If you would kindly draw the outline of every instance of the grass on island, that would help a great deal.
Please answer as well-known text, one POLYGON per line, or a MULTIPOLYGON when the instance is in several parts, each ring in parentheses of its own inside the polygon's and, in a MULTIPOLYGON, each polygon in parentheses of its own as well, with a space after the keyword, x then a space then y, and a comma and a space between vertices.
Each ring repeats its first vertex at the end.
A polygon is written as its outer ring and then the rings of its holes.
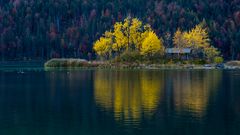
POLYGON ((140 57, 133 57, 129 58, 128 56, 124 56, 113 60, 103 61, 89 61, 81 59, 52 59, 46 62, 44 66, 46 67, 44 68, 110 68, 117 69, 115 68, 126 69, 176 69, 197 68, 201 68, 207 62, 204 60, 200 60, 202 59, 196 60, 189 60, 159 59, 148 60, 140 57))
POLYGON ((46 62, 44 65, 46 67, 52 68, 57 67, 95 67, 99 66, 100 62, 88 62, 87 60, 81 59, 60 59, 60 58, 58 59, 54 58, 56 59, 52 59, 46 62))

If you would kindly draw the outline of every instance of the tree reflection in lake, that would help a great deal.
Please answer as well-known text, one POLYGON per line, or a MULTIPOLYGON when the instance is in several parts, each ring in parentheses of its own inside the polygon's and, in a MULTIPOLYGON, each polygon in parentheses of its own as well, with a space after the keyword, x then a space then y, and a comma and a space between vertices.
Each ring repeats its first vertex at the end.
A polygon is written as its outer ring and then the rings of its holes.
POLYGON ((161 109, 161 104, 167 104, 167 106, 173 105, 172 111, 178 115, 186 114, 190 117, 200 118, 204 116, 206 112, 208 105, 209 99, 212 95, 212 99, 214 99, 214 96, 218 89, 219 83, 221 81, 222 75, 221 71, 200 71, 196 73, 195 72, 187 71, 170 72, 166 71, 108 71, 100 70, 94 72, 94 95, 97 105, 101 107, 107 111, 112 111, 116 120, 122 120, 126 122, 132 122, 135 124, 140 122, 141 118, 151 117, 161 109), (164 98, 163 102, 160 100, 164 98))
POLYGON ((74 70, 72 71, 43 71, 39 72, 31 71, 20 74, 16 72, 0 72, 0 135, 27 134, 31 134, 36 135, 43 134, 72 135, 70 134, 96 135, 100 134, 109 135, 121 135, 125 134, 134 135, 153 135, 157 134, 172 135, 178 134, 179 135, 236 135, 240 135, 240 82, 240 71, 216 70, 159 70, 153 71, 133 70, 129 71, 121 70, 74 70))
POLYGON ((204 71, 194 72, 178 71, 180 72, 176 72, 173 74, 170 73, 169 76, 172 80, 173 90, 174 100, 175 110, 180 113, 181 111, 185 111, 186 109, 190 114, 191 112, 192 117, 201 117, 205 115, 209 100, 209 98, 215 94, 218 90, 219 83, 222 79, 222 75, 221 71, 204 71))
POLYGON ((163 77, 164 77, 162 72, 144 72, 114 71, 105 71, 101 70, 95 72, 94 81, 94 94, 97 104, 102 107, 110 111, 114 111, 114 116, 116 120, 123 120, 126 122, 132 122, 130 121, 138 122, 138 118, 139 119, 144 116, 149 117, 157 108, 158 104, 160 100, 162 90, 164 85, 163 81, 163 77))

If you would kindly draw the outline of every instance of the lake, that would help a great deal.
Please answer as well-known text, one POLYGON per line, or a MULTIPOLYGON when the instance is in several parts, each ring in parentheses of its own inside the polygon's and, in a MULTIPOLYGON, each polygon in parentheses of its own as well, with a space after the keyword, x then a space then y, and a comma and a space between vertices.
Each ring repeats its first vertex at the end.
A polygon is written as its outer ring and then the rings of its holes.
POLYGON ((0 135, 161 135, 240 135, 240 71, 228 70, 129 70, 61 70, 55 70, 45 71, 40 69, 34 70, 12 70, 0 69, 0 135))

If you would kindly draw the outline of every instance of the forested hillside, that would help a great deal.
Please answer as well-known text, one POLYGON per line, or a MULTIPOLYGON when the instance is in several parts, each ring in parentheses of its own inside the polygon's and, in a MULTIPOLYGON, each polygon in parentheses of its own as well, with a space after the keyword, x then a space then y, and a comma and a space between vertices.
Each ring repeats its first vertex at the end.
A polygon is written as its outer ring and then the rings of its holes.
POLYGON ((144 22, 149 23, 157 34, 163 38, 165 47, 172 47, 172 40, 173 36, 177 29, 188 30, 204 20, 209 28, 210 37, 213 46, 219 48, 226 59, 240 59, 240 0, 0 0, 0 56, 1 60, 44 59, 48 59, 54 57, 75 57, 86 58, 90 53, 94 55, 92 48, 93 42, 99 38, 106 30, 111 28, 115 22, 120 21, 129 16, 138 18, 144 22))

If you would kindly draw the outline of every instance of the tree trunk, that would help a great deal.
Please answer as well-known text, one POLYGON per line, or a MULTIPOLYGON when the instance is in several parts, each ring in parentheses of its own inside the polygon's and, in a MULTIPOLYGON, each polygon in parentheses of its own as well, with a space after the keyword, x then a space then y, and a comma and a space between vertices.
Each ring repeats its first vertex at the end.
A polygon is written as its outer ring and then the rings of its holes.
POLYGON ((231 55, 232 58, 230 59, 235 60, 235 51, 233 45, 231 47, 231 51, 232 57, 231 55))

